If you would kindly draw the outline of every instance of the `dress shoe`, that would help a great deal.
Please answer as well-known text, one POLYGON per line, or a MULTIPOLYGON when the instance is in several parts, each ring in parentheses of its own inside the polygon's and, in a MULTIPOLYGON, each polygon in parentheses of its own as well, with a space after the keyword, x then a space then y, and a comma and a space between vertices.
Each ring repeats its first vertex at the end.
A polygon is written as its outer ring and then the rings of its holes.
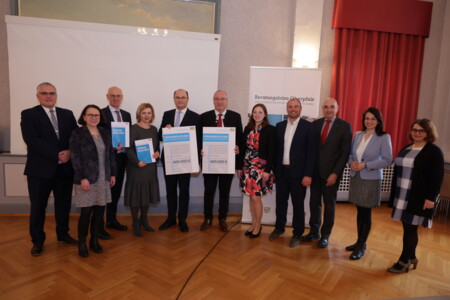
POLYGON ((125 231, 129 228, 125 225, 123 225, 118 222, 118 220, 114 220, 113 222, 109 223, 107 223, 106 227, 109 229, 115 229, 121 231, 125 231))
POLYGON ((219 219, 219 227, 222 232, 226 232, 228 231, 228 227, 227 223, 225 219, 219 219))
POLYGON ((189 230, 189 228, 186 222, 184 221, 180 221, 179 223, 179 227, 181 232, 188 232, 189 230))
POLYGON ((257 234, 253 234, 253 232, 250 233, 249 238, 256 238, 260 236, 262 229, 262 225, 261 225, 258 233, 257 234))
POLYGON ((212 224, 212 219, 206 219, 206 217, 200 227, 200 230, 203 231, 208 229, 212 224))
POLYGON ((58 238, 58 242, 63 243, 70 245, 78 245, 78 241, 71 237, 70 235, 66 234, 64 237, 60 238, 58 238))
POLYGON ((294 247, 298 246, 301 242, 301 235, 297 234, 294 234, 291 239, 289 245, 289 247, 294 247))
POLYGON ((406 263, 406 264, 401 261, 396 262, 398 263, 393 264, 393 266, 388 269, 389 272, 394 273, 400 274, 401 273, 407 273, 409 270, 410 266, 410 262, 406 263))
POLYGON ((98 242, 98 237, 92 235, 89 243, 89 247, 96 253, 101 253, 103 252, 103 248, 101 246, 98 242))
POLYGON ((111 237, 109 233, 103 228, 101 228, 98 234, 98 238, 103 240, 107 240, 111 239, 111 237))
POLYGON ((132 223, 132 227, 133 229, 134 235, 138 237, 142 237, 142 233, 140 229, 140 224, 139 220, 135 219, 134 219, 132 223))
POLYGON ((172 221, 168 219, 166 219, 164 223, 159 226, 159 230, 165 230, 171 227, 172 226, 176 225, 176 221, 172 221))
POLYGON ((155 229, 149 225, 147 216, 142 217, 142 215, 139 221, 140 226, 142 226, 143 227, 145 231, 151 232, 155 232, 155 229))
POLYGON ((414 265, 413 266, 413 269, 416 269, 417 268, 418 260, 417 258, 412 258, 411 260, 410 258, 410 262, 409 260, 410 264, 414 265))
POLYGON ((87 250, 86 240, 84 236, 82 237, 79 236, 79 256, 82 257, 88 257, 89 255, 88 248, 87 250))
POLYGON ((313 233, 309 232, 311 233, 308 233, 308 234, 301 237, 301 241, 308 242, 310 242, 314 240, 318 240, 320 239, 320 235, 316 233, 317 234, 313 233))
POLYGON ((269 236, 269 241, 273 241, 279 239, 279 237, 283 236, 284 234, 284 230, 283 232, 279 231, 278 232, 275 228, 269 236))
POLYGON ((320 237, 322 238, 317 242, 317 247, 323 248, 327 248, 328 246, 328 238, 324 237, 320 237))
POLYGON ((348 251, 353 251, 357 248, 358 244, 358 242, 355 243, 346 247, 345 250, 348 251))
POLYGON ((248 230, 250 231, 245 231, 244 235, 246 236, 250 236, 252 234, 252 230, 248 230))
POLYGON ((34 256, 40 256, 42 252, 43 248, 43 246, 35 245, 34 244, 31 250, 31 255, 34 256))
POLYGON ((349 256, 350 260, 359 260, 364 254, 366 249, 366 245, 365 243, 361 245, 361 244, 358 245, 349 256))

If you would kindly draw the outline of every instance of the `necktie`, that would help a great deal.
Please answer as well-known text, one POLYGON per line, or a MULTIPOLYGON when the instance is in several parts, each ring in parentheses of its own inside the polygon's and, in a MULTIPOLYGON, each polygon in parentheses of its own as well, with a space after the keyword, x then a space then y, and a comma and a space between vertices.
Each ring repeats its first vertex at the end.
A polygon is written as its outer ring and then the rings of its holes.
POLYGON ((50 114, 51 122, 55 131, 56 134, 59 140, 59 134, 58 123, 55 116, 53 108, 51 111, 50 109, 50 114))
POLYGON ((218 116, 217 127, 221 127, 223 126, 222 117, 223 114, 219 113, 218 116))
POLYGON ((181 116, 182 111, 177 111, 177 114, 175 122, 175 127, 179 127, 180 126, 180 122, 181 116))
POLYGON ((117 120, 118 122, 122 122, 122 120, 121 115, 119 110, 114 111, 116 112, 117 116, 117 120))
POLYGON ((321 137, 321 143, 324 144, 326 140, 328 133, 330 125, 331 120, 326 120, 326 123, 323 129, 321 137))

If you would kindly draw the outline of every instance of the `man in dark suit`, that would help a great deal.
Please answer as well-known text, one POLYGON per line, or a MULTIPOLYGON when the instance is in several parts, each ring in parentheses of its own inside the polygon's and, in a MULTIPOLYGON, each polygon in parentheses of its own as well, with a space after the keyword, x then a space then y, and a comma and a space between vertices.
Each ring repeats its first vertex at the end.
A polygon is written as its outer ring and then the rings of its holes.
POLYGON ((276 125, 277 141, 274 169, 276 180, 276 222, 274 231, 269 235, 269 240, 275 240, 284 234, 287 216, 288 200, 290 194, 293 206, 293 217, 292 221, 293 231, 293 235, 288 246, 294 247, 300 244, 301 237, 304 231, 305 220, 304 219, 304 200, 306 193, 306 188, 311 185, 314 168, 317 149, 317 138, 313 124, 299 117, 303 108, 298 98, 292 98, 287 103, 287 108, 288 120, 280 122, 276 125))
MULTIPOLYGON (((202 231, 207 229, 212 225, 214 197, 217 183, 219 183, 219 229, 224 232, 228 231, 228 226, 226 220, 228 211, 230 190, 233 177, 233 174, 204 174, 204 185, 205 189, 204 194, 204 212, 205 218, 200 228, 202 231)), ((236 145, 235 149, 238 149, 239 142, 242 138, 242 123, 240 114, 227 109, 228 105, 228 97, 226 91, 219 90, 215 92, 213 99, 215 109, 204 113, 200 117, 200 138, 202 135, 203 127, 234 127, 236 130, 236 145)), ((236 158, 236 169, 238 169, 238 161, 236 158)))
MULTIPOLYGON (((120 198, 122 190, 127 159, 124 146, 125 145, 114 145, 116 164, 117 168, 116 183, 111 189, 112 202, 107 204, 106 211, 106 228, 113 229, 124 231, 128 229, 127 226, 121 224, 116 218, 118 202, 120 198)), ((109 103, 109 105, 102 109, 106 122, 107 129, 111 132, 111 122, 127 122, 131 125, 131 117, 130 113, 121 109, 120 108, 123 98, 122 90, 115 86, 109 88, 106 96, 109 103)), ((110 235, 106 231, 102 223, 101 229, 99 237, 103 239, 109 239, 110 235)))
MULTIPOLYGON (((186 222, 188 212, 190 195, 189 191, 191 174, 187 172, 186 174, 166 175, 165 173, 166 194, 168 209, 168 217, 159 228, 160 230, 164 230, 176 224, 176 219, 177 211, 178 209, 178 221, 179 227, 182 232, 188 232, 189 228, 186 222), (179 195, 177 195, 177 189, 179 189, 179 195)), ((194 126, 198 127, 199 123, 199 115, 187 108, 189 99, 189 95, 187 91, 183 89, 179 89, 175 91, 173 96, 176 109, 166 111, 163 116, 161 126, 159 132, 159 139, 162 140, 162 129, 167 128, 183 126, 194 126)), ((164 151, 162 157, 164 166, 164 151)))
POLYGON ((55 86, 47 82, 37 85, 37 98, 40 105, 21 111, 21 129, 23 138, 27 146, 27 160, 24 173, 27 177, 28 189, 31 204, 30 213, 30 233, 33 244, 31 255, 40 256, 46 236, 44 230, 45 214, 49 196, 53 191, 54 200, 57 240, 70 245, 77 245, 77 241, 68 234, 69 228, 69 218, 73 181, 73 170, 70 159, 69 141, 73 129, 78 127, 72 111, 56 107, 57 95, 55 86))
POLYGON ((317 137, 320 137, 319 144, 319 154, 317 158, 315 172, 311 186, 310 209, 310 232, 306 235, 302 237, 302 241, 308 242, 319 239, 317 246, 323 248, 327 248, 329 238, 334 224, 337 193, 342 173, 348 159, 351 145, 352 136, 351 125, 347 122, 337 117, 338 107, 337 100, 330 98, 323 103, 322 108, 324 117, 313 122, 316 130, 317 137), (322 196, 324 205, 324 214, 322 227, 321 228, 322 218, 322 196), (319 228, 321 232, 319 237, 319 228))

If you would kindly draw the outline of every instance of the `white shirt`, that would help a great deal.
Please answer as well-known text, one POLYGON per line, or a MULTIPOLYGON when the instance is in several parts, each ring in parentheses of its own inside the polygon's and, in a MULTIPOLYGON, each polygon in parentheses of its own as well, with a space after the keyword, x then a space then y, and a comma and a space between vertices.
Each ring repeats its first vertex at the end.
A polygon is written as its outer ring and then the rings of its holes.
POLYGON ((41 107, 45 110, 45 111, 51 122, 52 122, 50 110, 53 110, 54 111, 54 115, 57 122, 58 121, 56 111, 56 107, 51 108, 51 109, 44 106, 41 107))
POLYGON ((120 107, 119 109, 117 109, 115 108, 110 105, 108 105, 109 108, 112 114, 113 118, 115 122, 119 122, 118 118, 117 120, 117 115, 116 111, 119 111, 119 112, 121 116, 122 121, 123 123, 123 117, 120 111, 120 107))
MULTIPOLYGON (((227 111, 228 110, 224 110, 221 114, 222 114, 222 127, 225 127, 224 123, 225 115, 227 111)), ((217 124, 219 117, 219 112, 215 110, 216 118, 216 124, 217 124)))
POLYGON ((289 119, 287 120, 287 124, 285 133, 284 138, 284 147, 283 160, 282 164, 285 165, 290 165, 290 150, 294 134, 295 134, 298 124, 300 120, 300 117, 291 124, 291 123, 289 119))
POLYGON ((361 162, 362 156, 365 150, 373 135, 373 133, 365 142, 365 136, 363 136, 361 142, 358 147, 356 151, 356 157, 358 162, 361 162))
POLYGON ((186 113, 187 109, 187 107, 181 110, 181 111, 177 109, 175 109, 174 122, 174 126, 176 126, 176 123, 178 112, 181 112, 180 117, 179 126, 181 126, 181 124, 186 113))

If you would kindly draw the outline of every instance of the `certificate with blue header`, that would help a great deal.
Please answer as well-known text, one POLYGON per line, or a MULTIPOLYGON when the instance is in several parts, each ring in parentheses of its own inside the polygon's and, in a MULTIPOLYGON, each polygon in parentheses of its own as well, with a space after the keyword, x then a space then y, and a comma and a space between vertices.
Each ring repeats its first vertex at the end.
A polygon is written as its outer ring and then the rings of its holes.
POLYGON ((147 163, 154 163, 155 161, 153 158, 154 151, 153 147, 153 143, 151 138, 147 139, 137 140, 135 142, 135 147, 137 156, 139 160, 139 161, 143 161, 147 163))
POLYGON ((163 128, 162 132, 163 136, 164 155, 164 159, 166 175, 170 175, 190 173, 195 173, 199 172, 199 168, 196 131, 195 126, 184 126, 182 127, 163 128))
POLYGON ((129 147, 129 122, 111 122, 112 145, 114 147, 119 147, 119 143, 122 143, 123 147, 129 147))
POLYGON ((235 139, 236 133, 234 127, 203 127, 203 143, 202 172, 205 174, 235 174, 235 145, 236 147, 235 139))

